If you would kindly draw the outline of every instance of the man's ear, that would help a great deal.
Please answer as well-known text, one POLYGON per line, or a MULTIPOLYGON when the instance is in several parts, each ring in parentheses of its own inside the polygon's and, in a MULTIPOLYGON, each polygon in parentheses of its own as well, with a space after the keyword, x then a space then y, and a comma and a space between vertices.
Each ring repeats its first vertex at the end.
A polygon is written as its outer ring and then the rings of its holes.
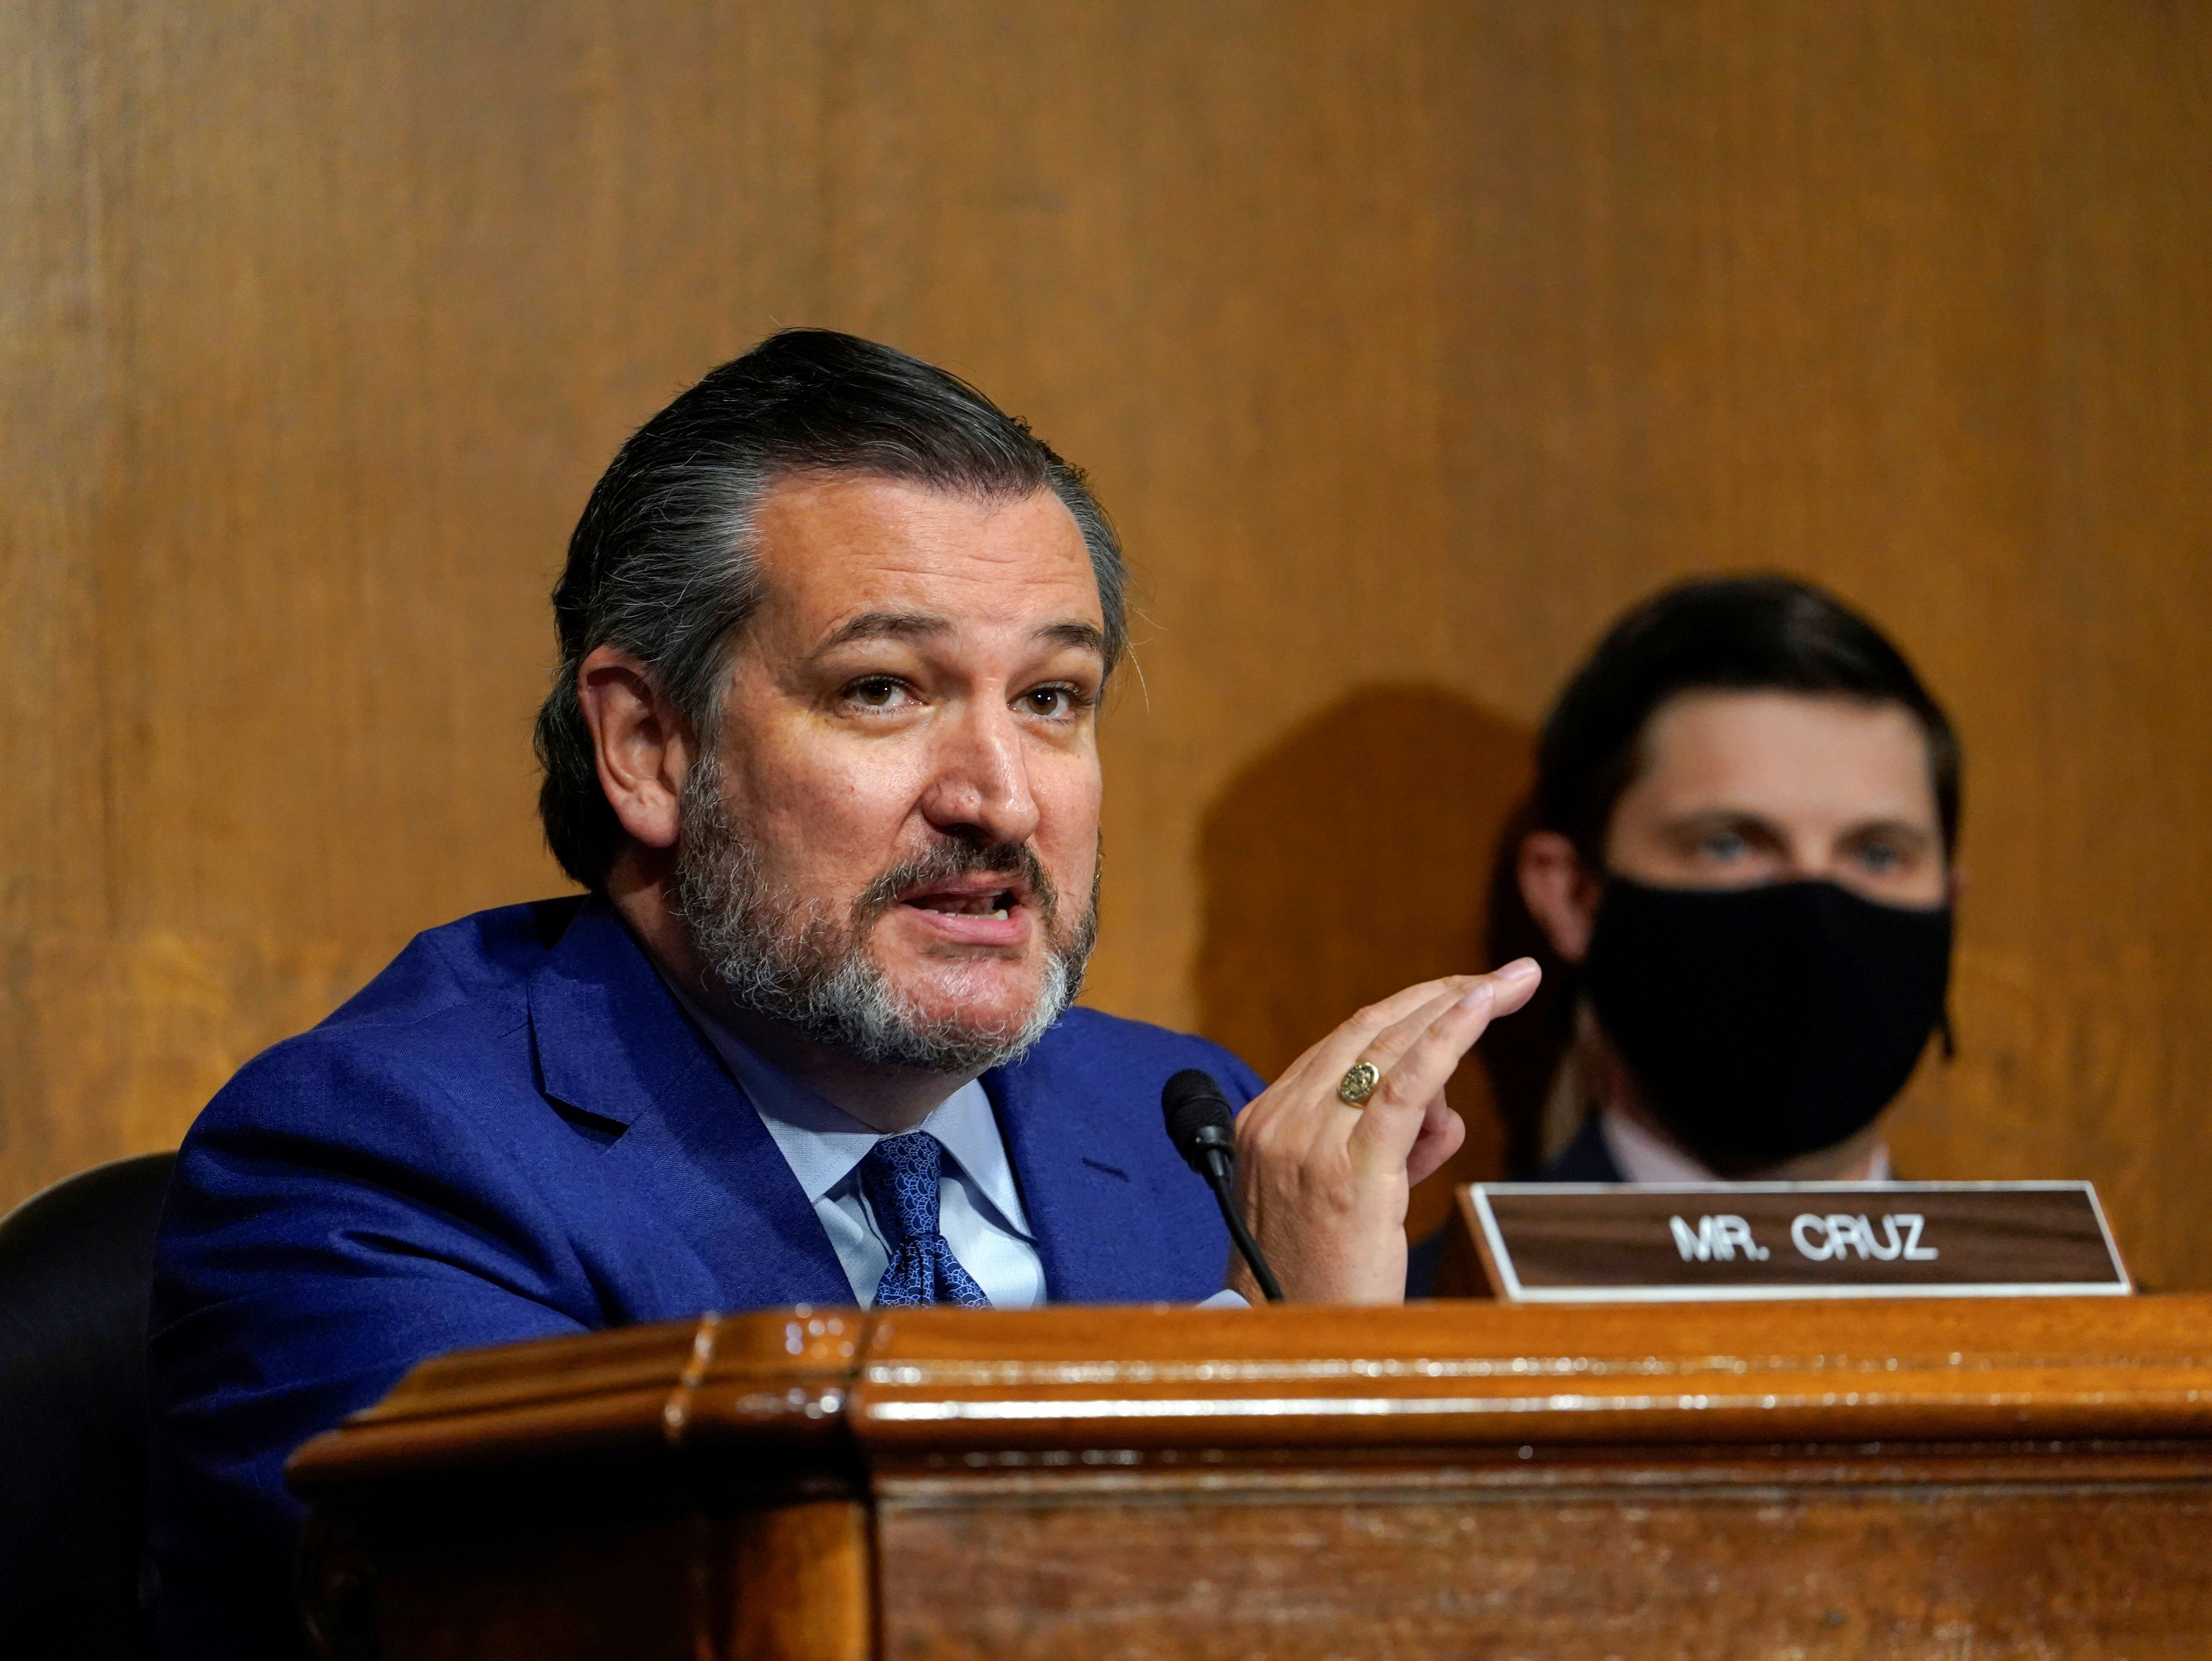
POLYGON ((598 775, 607 800, 627 835, 641 847, 666 849, 678 842, 682 784, 692 757, 693 738, 689 727, 640 659, 604 645, 591 652, 578 668, 576 690, 582 713, 592 734, 598 775))
POLYGON ((1579 963, 1587 952, 1602 887, 1600 879, 1589 872, 1568 838, 1553 831, 1536 830, 1524 837, 1517 855, 1516 873, 1524 904, 1547 936, 1555 952, 1567 963, 1579 963))

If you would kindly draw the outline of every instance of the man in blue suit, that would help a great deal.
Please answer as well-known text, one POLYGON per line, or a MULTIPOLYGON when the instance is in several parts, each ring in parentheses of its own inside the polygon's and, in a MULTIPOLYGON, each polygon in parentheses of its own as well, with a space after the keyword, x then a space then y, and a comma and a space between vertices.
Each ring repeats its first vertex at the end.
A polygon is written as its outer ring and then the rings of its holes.
POLYGON ((1403 1284, 1406 1189, 1458 1145, 1443 1084, 1484 1025, 1534 989, 1533 965, 1419 985, 1358 1014, 1269 1086, 1204 1041, 1070 1007, 1094 936, 1098 859, 1097 704, 1124 642, 1121 551, 1082 475, 970 387, 901 353, 824 331, 789 331, 714 373, 634 435, 592 493, 555 598, 562 659, 537 729, 547 840, 584 896, 482 914, 424 934, 332 1018, 245 1068, 187 1137, 159 1245, 152 1348, 162 1634, 173 1656, 279 1655, 298 1649, 288 1568, 299 1517, 280 1473, 298 1443, 378 1397, 415 1360, 452 1348, 787 1302, 1024 1305, 1046 1301, 1242 1300, 1213 1202, 1161 1134, 1160 1087, 1182 1068, 1209 1069, 1238 1104, 1243 1208, 1294 1298, 1394 1300, 1403 1284))

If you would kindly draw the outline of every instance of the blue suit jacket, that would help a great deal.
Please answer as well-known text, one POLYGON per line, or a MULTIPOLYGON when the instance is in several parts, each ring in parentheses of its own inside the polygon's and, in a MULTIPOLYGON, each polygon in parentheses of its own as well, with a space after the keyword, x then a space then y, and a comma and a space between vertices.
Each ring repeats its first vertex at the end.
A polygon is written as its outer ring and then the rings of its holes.
MULTIPOLYGON (((214 1099, 185 1139, 157 1246, 151 1352, 156 1551, 166 1651, 178 1657, 276 1653, 296 1648, 289 1566, 300 1512, 282 1485, 282 1463, 301 1441, 380 1396, 414 1361, 454 1348, 799 1301, 849 1305, 853 1294, 825 1232, 757 1114, 613 915, 575 899, 485 912, 417 937, 384 972, 322 1025, 254 1060, 214 1099)), ((1184 1066, 1209 1068, 1238 1103, 1261 1088, 1248 1068, 1205 1041, 1077 1009, 1018 1064, 985 1075, 1054 1302, 1197 1301, 1220 1289, 1229 1244, 1209 1192, 1166 1141, 1158 1104, 1162 1085, 1184 1066)))

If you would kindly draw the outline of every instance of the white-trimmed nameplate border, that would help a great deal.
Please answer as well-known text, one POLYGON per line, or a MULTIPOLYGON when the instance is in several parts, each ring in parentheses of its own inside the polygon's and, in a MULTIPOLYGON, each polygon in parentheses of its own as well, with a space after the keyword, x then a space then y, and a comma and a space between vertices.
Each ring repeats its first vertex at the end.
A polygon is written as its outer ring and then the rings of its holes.
POLYGON ((2085 1181, 1858 1183, 1767 1183, 1674 1186, 1519 1183, 1475 1184, 1460 1190, 1460 1223, 1468 1230, 1492 1295, 1510 1301, 1535 1303, 1737 1300, 1849 1297, 2115 1295, 2133 1290, 2092 1184, 2085 1181))

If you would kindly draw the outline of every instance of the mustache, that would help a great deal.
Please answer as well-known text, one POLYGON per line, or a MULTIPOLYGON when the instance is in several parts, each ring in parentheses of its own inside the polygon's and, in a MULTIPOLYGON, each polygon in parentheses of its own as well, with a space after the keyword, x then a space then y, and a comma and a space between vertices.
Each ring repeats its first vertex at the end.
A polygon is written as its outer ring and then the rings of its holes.
POLYGON ((1035 851, 1027 843, 982 843, 947 838, 880 874, 857 897, 853 907, 853 922, 862 927, 873 923, 897 903, 900 895, 921 887, 976 874, 1018 875, 1048 928, 1058 921, 1058 890, 1035 851))

